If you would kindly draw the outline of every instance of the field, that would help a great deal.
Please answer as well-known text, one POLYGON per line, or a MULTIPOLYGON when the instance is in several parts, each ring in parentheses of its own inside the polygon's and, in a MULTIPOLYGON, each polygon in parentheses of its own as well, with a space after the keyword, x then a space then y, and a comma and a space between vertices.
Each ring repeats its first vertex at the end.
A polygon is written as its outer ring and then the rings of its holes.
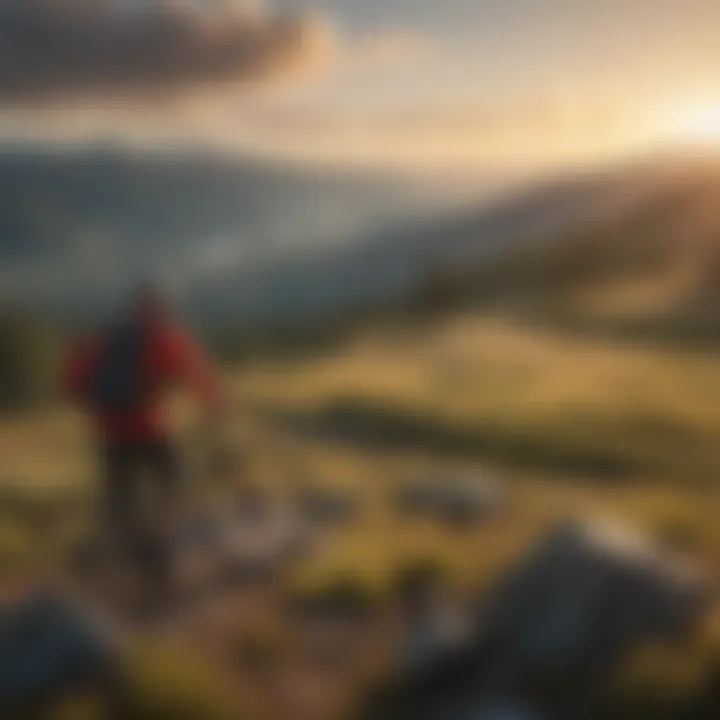
MULTIPOLYGON (((209 434, 177 403, 178 426, 193 473, 191 491, 197 499, 253 484, 280 498, 307 486, 340 488, 363 500, 361 519, 335 529, 320 549, 283 579, 282 593, 308 595, 345 581, 379 602, 386 602, 402 569, 424 563, 437 567, 449 592, 461 598, 488 589, 548 525, 565 515, 617 516, 694 555, 714 574, 720 567, 720 456, 716 445, 720 418, 720 364, 714 354, 617 344, 491 318, 470 315, 440 322, 378 328, 320 357, 264 361, 226 371, 232 409, 219 431, 209 434), (459 528, 431 521, 399 518, 391 500, 407 480, 428 475, 451 476, 462 473, 495 481, 508 491, 510 510, 501 520, 459 528), (242 456, 237 474, 219 486, 204 467, 203 457, 223 446, 242 456)), ((36 571, 61 577, 73 544, 92 527, 94 459, 80 419, 63 408, 4 419, 0 432, 2 458, 0 564, 7 587, 36 571)), ((662 687, 682 697, 704 692, 720 652, 720 632, 712 618, 683 647, 684 669, 664 650, 626 674, 639 688, 662 687)), ((162 673, 163 660, 150 662, 148 674, 162 673)), ((161 681, 150 680, 148 693, 160 692, 161 681)), ((193 648, 191 637, 175 638, 193 648)))

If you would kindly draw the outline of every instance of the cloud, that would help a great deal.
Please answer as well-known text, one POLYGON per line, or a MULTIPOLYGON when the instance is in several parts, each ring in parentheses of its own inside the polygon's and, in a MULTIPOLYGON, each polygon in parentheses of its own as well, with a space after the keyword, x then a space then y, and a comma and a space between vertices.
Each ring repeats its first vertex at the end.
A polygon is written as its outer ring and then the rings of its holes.
POLYGON ((356 64, 374 69, 392 69, 410 66, 420 62, 429 62, 435 60, 438 53, 438 49, 434 42, 424 35, 410 30, 394 29, 376 33, 360 39, 353 49, 352 58, 356 64))
POLYGON ((296 14, 266 13, 240 3, 196 4, 159 0, 0 0, 0 100, 13 103, 142 96, 174 95, 196 87, 285 77, 314 66, 325 59, 332 45, 330 31, 320 19, 296 14))

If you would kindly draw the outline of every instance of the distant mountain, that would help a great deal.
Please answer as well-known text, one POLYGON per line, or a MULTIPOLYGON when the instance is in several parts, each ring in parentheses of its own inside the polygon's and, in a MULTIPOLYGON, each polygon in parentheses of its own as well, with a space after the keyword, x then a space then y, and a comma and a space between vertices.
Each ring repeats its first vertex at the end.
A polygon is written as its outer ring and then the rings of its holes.
POLYGON ((671 173, 650 171, 643 166, 594 173, 574 174, 523 186, 490 205, 465 207, 385 228, 379 232, 367 234, 358 242, 316 252, 310 250, 291 262, 254 267, 251 272, 231 272, 213 277, 212 284, 196 286, 195 304, 217 319, 227 312, 233 317, 265 322, 306 319, 370 305, 399 301, 413 294, 438 272, 453 269, 490 268, 509 255, 544 252, 557 238, 565 236, 572 228, 606 222, 644 204, 677 184, 671 173))
POLYGON ((543 322, 560 322, 578 329, 619 333, 642 339, 720 341, 720 163, 717 159, 681 161, 677 158, 672 161, 638 165, 615 178, 617 193, 603 195, 609 202, 594 205, 592 213, 581 208, 574 219, 553 233, 541 232, 534 237, 541 242, 504 245, 501 251, 479 263, 451 262, 430 273, 412 290, 404 305, 416 311, 439 311, 473 307, 511 312, 543 322))
POLYGON ((88 149, 57 151, 34 148, 0 148, 0 291, 7 298, 20 298, 38 305, 87 310, 136 277, 164 276, 183 288, 204 280, 210 284, 217 271, 226 275, 257 264, 283 261, 313 248, 353 242, 358 238, 414 215, 428 202, 428 186, 375 173, 307 168, 192 151, 144 153, 98 147, 88 149))
POLYGON ((720 235, 720 210, 715 209, 720 183, 720 162, 655 160, 524 184, 490 202, 487 190, 448 187, 435 178, 411 181, 377 173, 354 173, 276 165, 191 152, 142 154, 96 148, 72 153, 22 149, 0 151, 0 294, 58 312, 86 315, 99 311, 131 279, 160 275, 178 288, 190 313, 217 324, 279 325, 322 318, 437 291, 439 284, 450 282, 458 299, 524 306, 550 305, 601 316, 621 312, 668 312, 667 303, 692 303, 697 314, 714 291, 715 241, 720 235))

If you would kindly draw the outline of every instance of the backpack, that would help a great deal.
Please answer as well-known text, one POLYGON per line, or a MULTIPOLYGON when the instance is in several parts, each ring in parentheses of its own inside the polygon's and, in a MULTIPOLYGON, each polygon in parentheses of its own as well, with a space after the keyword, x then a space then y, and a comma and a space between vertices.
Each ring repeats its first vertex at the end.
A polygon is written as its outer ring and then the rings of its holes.
POLYGON ((127 323, 112 331, 108 339, 107 345, 90 379, 89 400, 95 408, 102 411, 117 412, 126 411, 137 405, 142 396, 146 385, 143 373, 143 365, 145 346, 145 332, 138 323, 127 323))

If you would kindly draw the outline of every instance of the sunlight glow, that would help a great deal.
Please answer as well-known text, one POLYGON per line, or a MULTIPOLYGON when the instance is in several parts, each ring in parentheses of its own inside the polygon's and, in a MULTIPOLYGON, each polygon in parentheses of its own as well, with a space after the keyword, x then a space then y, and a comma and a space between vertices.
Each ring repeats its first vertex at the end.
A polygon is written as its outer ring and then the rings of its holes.
POLYGON ((720 101, 710 104, 693 107, 679 114, 672 123, 671 132, 680 141, 702 144, 720 144, 720 101))

